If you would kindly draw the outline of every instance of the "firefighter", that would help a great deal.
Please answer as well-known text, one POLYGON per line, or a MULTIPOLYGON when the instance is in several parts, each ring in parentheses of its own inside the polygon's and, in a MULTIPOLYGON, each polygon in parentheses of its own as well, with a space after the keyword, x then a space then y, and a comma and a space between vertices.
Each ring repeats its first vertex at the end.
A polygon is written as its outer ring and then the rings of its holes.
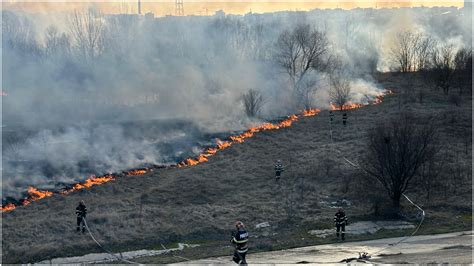
POLYGON ((233 261, 238 264, 246 265, 247 263, 245 257, 248 250, 248 234, 245 229, 244 225, 241 221, 237 221, 235 224, 237 231, 233 236, 230 242, 235 245, 235 249, 233 257, 233 261))
POLYGON ((277 181, 280 179, 281 174, 284 170, 281 160, 277 160, 277 162, 276 162, 274 167, 275 171, 275 177, 277 181))
POLYGON ((85 230, 85 223, 84 219, 86 218, 87 210, 84 201, 81 200, 76 208, 77 224, 76 231, 80 232, 81 223, 82 225, 82 231, 84 234, 85 230))
POLYGON ((347 120, 348 116, 347 118, 347 114, 345 111, 342 116, 343 121, 343 125, 346 126, 347 120))
POLYGON ((332 124, 334 116, 334 114, 332 110, 329 111, 330 123, 332 124))
POLYGON ((336 228, 336 237, 339 238, 339 232, 341 232, 341 238, 344 242, 345 238, 345 227, 348 223, 348 220, 343 209, 341 208, 339 208, 334 217, 334 221, 336 228))

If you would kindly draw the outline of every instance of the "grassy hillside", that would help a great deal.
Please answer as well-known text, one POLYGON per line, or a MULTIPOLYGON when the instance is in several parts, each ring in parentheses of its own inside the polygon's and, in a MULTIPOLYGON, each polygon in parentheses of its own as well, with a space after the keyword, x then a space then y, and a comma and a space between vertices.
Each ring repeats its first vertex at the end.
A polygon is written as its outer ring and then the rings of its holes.
MULTIPOLYGON (((219 152, 207 162, 193 167, 157 170, 147 175, 124 178, 65 196, 54 196, 2 215, 3 263, 22 263, 38 261, 54 257, 78 255, 101 251, 87 234, 75 233, 75 208, 79 200, 84 200, 89 210, 88 221, 98 240, 114 251, 144 248, 159 248, 160 243, 199 242, 217 252, 224 249, 236 218, 245 222, 256 238, 252 240, 254 249, 266 250, 312 243, 318 240, 304 239, 305 229, 331 228, 334 210, 327 202, 345 199, 352 203, 345 209, 351 221, 372 218, 374 204, 387 199, 383 193, 375 193, 364 185, 362 173, 346 163, 335 153, 329 137, 329 111, 324 111, 314 117, 302 118, 291 127, 257 134, 252 138, 219 152), (287 169, 279 183, 274 180, 273 163, 281 158, 287 169), (269 221, 273 230, 280 232, 280 237, 268 236, 268 232, 253 230, 255 224, 269 221)), ((425 188, 417 184, 407 193, 427 210, 427 224, 433 231, 448 231, 457 228, 470 228, 472 220, 471 207, 472 178, 471 173, 472 152, 471 147, 471 98, 463 95, 457 99, 429 89, 415 82, 407 91, 405 80, 415 78, 385 74, 378 77, 383 87, 394 89, 395 94, 387 96, 381 105, 366 107, 350 111, 347 127, 342 127, 342 114, 336 111, 333 129, 335 146, 352 160, 357 161, 364 157, 366 133, 377 124, 396 116, 400 110, 411 111, 424 124, 426 115, 436 116, 441 138, 443 167, 438 179, 434 184, 428 200, 425 188), (420 104, 419 89, 423 90, 423 98, 420 104)), ((406 214, 416 213, 405 204, 406 214)), ((209 250, 200 254, 212 255, 209 250)))

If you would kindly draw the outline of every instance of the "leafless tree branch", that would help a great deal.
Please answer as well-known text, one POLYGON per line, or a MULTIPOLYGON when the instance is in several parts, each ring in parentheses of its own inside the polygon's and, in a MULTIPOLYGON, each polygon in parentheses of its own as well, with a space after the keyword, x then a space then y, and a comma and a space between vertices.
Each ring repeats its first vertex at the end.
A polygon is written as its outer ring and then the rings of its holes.
POLYGON ((243 105, 246 113, 248 117, 257 117, 264 103, 264 99, 260 92, 257 91, 253 89, 250 89, 249 91, 242 96, 243 105))

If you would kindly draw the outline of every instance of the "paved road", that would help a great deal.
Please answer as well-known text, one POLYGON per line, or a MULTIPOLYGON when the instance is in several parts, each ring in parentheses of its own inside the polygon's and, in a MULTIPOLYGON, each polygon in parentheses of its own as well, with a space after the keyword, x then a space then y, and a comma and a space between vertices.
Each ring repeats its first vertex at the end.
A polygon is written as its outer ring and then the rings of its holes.
MULTIPOLYGON (((247 259, 248 263, 269 264, 320 263, 338 263, 345 259, 358 257, 358 252, 367 252, 371 255, 370 262, 379 263, 472 263, 473 231, 466 231, 446 234, 416 236, 409 238, 397 245, 393 246, 389 246, 388 244, 397 242, 403 238, 389 238, 376 240, 312 246, 279 251, 257 253, 248 255, 247 259)), ((186 262, 194 264, 208 264, 231 263, 230 257, 218 257, 186 262)))

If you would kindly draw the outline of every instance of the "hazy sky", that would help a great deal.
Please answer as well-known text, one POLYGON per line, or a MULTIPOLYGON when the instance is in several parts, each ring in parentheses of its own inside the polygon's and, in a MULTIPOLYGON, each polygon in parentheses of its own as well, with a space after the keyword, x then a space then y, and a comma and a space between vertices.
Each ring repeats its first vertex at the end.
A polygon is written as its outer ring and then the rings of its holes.
MULTIPOLYGON (((223 10, 227 13, 236 14, 244 14, 249 12, 260 13, 290 10, 294 11, 298 10, 305 11, 317 8, 340 8, 349 9, 359 7, 370 7, 374 8, 391 7, 405 7, 424 6, 428 7, 437 6, 451 6, 462 7, 464 2, 455 0, 451 1, 444 1, 440 0, 436 1, 429 0, 421 1, 390 1, 368 0, 342 1, 338 0, 288 1, 235 1, 231 0, 219 1, 221 0, 207 1, 184 0, 184 9, 185 15, 213 15, 216 10, 223 10)), ((101 1, 88 0, 82 1, 13 1, 3 0, 3 9, 12 9, 21 10, 29 12, 60 12, 86 8, 92 5, 98 8, 105 13, 137 13, 137 0, 132 1, 128 0, 110 1, 105 0, 101 1)), ((174 0, 155 1, 147 0, 142 0, 142 13, 151 12, 158 16, 171 15, 175 14, 175 7, 174 0)))

